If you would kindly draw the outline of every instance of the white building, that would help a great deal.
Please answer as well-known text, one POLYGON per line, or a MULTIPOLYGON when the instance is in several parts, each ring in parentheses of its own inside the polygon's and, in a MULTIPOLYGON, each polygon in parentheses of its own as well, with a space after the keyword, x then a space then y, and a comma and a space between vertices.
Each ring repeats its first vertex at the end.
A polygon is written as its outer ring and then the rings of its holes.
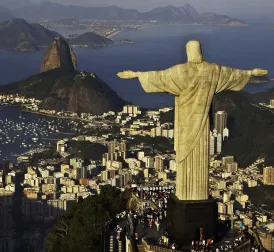
POLYGON ((214 137, 212 132, 210 130, 210 144, 209 142, 210 148, 210 155, 212 155, 212 157, 215 153, 215 137, 214 137))
POLYGON ((217 153, 221 153, 222 149, 222 135, 219 133, 217 136, 217 153))

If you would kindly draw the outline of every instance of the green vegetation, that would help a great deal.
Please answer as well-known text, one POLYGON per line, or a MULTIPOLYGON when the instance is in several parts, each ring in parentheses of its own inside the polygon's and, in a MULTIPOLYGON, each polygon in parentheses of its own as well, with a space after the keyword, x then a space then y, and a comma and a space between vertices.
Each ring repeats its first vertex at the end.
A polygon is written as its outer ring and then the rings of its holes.
POLYGON ((174 120, 174 110, 171 110, 167 112, 162 112, 160 115, 160 121, 163 125, 163 123, 172 122, 173 124, 174 120))
POLYGON ((256 205, 265 204, 269 206, 272 210, 274 207, 274 186, 271 186, 260 184, 260 186, 256 187, 248 188, 247 185, 244 191, 245 191, 245 193, 249 195, 249 199, 252 203, 256 205))
POLYGON ((42 108, 60 111, 69 111, 79 113, 91 113, 95 115, 110 111, 121 111, 123 106, 126 104, 109 86, 95 75, 91 75, 90 73, 70 72, 65 72, 59 69, 49 71, 34 75, 24 80, 0 87, 0 94, 19 94, 26 97, 35 98, 42 101, 41 105, 38 105, 42 108))
POLYGON ((36 153, 33 154, 30 160, 30 164, 35 165, 33 164, 37 164, 40 161, 44 159, 50 159, 57 158, 61 158, 60 154, 56 151, 56 147, 55 146, 51 146, 47 148, 44 152, 36 153))
POLYGON ((274 132, 273 128, 274 122, 274 115, 268 111, 259 108, 255 106, 254 96, 244 92, 225 92, 215 96, 213 107, 213 113, 219 110, 225 110, 228 114, 228 128, 230 132, 229 140, 223 144, 223 154, 233 155, 241 167, 245 167, 252 163, 260 156, 264 155, 266 158, 266 164, 270 165, 274 164, 272 157, 274 156, 274 132))
POLYGON ((118 126, 113 126, 109 129, 103 129, 100 127, 95 127, 88 129, 85 133, 86 135, 101 136, 104 134, 111 134, 113 138, 115 138, 113 137, 118 138, 116 137, 120 135, 120 127, 118 126))
POLYGON ((93 32, 87 32, 69 40, 69 43, 72 45, 78 45, 86 46, 84 45, 91 46, 105 46, 109 44, 113 43, 113 41, 109 39, 99 35, 93 32))
POLYGON ((162 153, 172 152, 174 148, 173 141, 173 139, 169 139, 165 137, 159 137, 141 136, 138 135, 133 138, 135 139, 129 139, 127 142, 128 146, 132 148, 134 148, 140 145, 146 146, 151 148, 155 154, 157 153, 161 154, 162 153))
MULTIPOLYGON (((213 129, 214 113, 219 110, 223 110, 227 112, 228 118, 229 140, 224 142, 222 155, 233 155, 241 167, 245 167, 254 162, 259 156, 264 155, 266 159, 266 165, 274 165, 274 120, 274 115, 270 112, 266 110, 263 110, 253 105, 257 103, 255 99, 263 99, 263 97, 270 98, 269 93, 270 91, 274 98, 274 89, 273 89, 264 93, 253 95, 243 92, 225 92, 215 95, 212 108, 212 112, 210 116, 211 120, 211 127, 213 129)), ((161 114, 161 122, 174 122, 174 110, 161 114)))
POLYGON ((38 24, 30 24, 23 19, 18 18, 7 21, 0 24, 0 47, 19 51, 38 51, 40 46, 45 46, 53 39, 59 34, 55 32, 50 30, 49 30, 38 24))
POLYGON ((83 200, 80 198, 78 203, 73 205, 73 207, 63 215, 58 218, 54 226, 46 238, 46 245, 49 252, 73 252, 77 251, 86 252, 99 252, 101 246, 102 236, 106 222, 114 218, 117 213, 121 212, 126 208, 127 202, 127 192, 123 193, 119 190, 110 186, 106 186, 102 188, 100 195, 95 196, 91 196, 83 200))
POLYGON ((74 156, 79 158, 96 160, 100 160, 102 159, 102 155, 108 151, 107 146, 101 144, 89 142, 90 141, 71 141, 69 144, 68 152, 74 156))

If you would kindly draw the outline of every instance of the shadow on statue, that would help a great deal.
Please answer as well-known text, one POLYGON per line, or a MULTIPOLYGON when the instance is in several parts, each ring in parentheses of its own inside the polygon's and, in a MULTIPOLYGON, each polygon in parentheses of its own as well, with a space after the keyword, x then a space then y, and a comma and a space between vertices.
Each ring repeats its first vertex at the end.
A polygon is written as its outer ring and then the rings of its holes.
POLYGON ((207 200, 193 201, 188 201, 178 200, 175 195, 170 195, 172 196, 168 199, 167 220, 167 228, 168 234, 171 240, 177 244, 183 246, 190 245, 192 241, 194 241, 211 238, 216 238, 218 234, 218 209, 216 201, 212 198, 207 200))

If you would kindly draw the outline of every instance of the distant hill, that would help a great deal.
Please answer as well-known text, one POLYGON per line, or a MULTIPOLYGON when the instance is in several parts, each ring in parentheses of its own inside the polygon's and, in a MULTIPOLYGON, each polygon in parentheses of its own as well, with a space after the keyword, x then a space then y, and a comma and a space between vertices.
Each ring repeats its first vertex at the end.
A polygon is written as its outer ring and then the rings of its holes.
POLYGON ((197 20, 199 23, 206 24, 219 24, 229 26, 242 26, 246 25, 245 23, 239 20, 228 17, 230 16, 215 14, 217 13, 208 12, 200 14, 197 18, 197 20))
POLYGON ((44 46, 48 44, 53 38, 59 35, 58 33, 49 30, 38 24, 30 24, 23 19, 17 19, 14 19, 0 23, 0 47, 12 50, 21 51, 35 51, 39 50, 39 46, 44 46))
MULTIPOLYGON (((18 51, 32 51, 30 52, 38 51, 40 46, 45 46, 56 37, 62 37, 58 33, 47 29, 42 26, 38 24, 30 24, 23 19, 16 18, 16 19, 9 20, 1 23, 0 26, 0 47, 3 48, 18 51)), ((92 32, 88 32, 80 35, 75 38, 67 39, 67 40, 71 45, 84 46, 105 46, 109 44, 113 43, 113 41, 109 39, 92 32)), ((69 22, 73 22, 71 19, 69 22)))
POLYGON ((14 94, 18 93, 27 97, 33 97, 43 101, 40 107, 47 109, 54 109, 58 111, 64 110, 65 111, 70 111, 78 113, 82 112, 96 114, 101 114, 110 111, 121 111, 126 102, 122 99, 103 81, 94 74, 92 74, 85 72, 76 72, 78 71, 68 72, 60 71, 60 69, 53 70, 38 74, 30 77, 24 80, 0 87, 0 94, 14 94))
POLYGON ((69 39, 68 41, 71 45, 82 46, 92 46, 96 47, 97 46, 105 46, 109 44, 113 43, 113 41, 105 37, 99 35, 93 32, 88 32, 78 36, 75 38, 69 39))
POLYGON ((269 89, 268 89, 265 91, 253 94, 254 99, 258 102, 263 102, 269 104, 270 100, 270 99, 274 99, 274 87, 273 87, 269 89))
MULTIPOLYGON (((225 92, 215 95, 212 108, 211 119, 211 124, 213 121, 213 116, 216 111, 223 110, 228 113, 228 118, 229 140, 224 142, 223 149, 224 155, 233 155, 241 167, 245 167, 254 162, 261 154, 266 155, 266 162, 270 165, 274 165, 274 159, 272 158, 274 155, 274 114, 266 110, 263 110, 253 105, 255 102, 254 96, 243 91, 239 92, 225 92)), ((171 112, 164 113, 161 118, 162 121, 174 121, 174 111, 169 111, 171 112)))
POLYGON ((107 84, 94 74, 83 72, 78 72, 76 68, 77 65, 75 56, 71 48, 63 38, 56 38, 48 45, 41 64, 41 73, 32 76, 24 80, 0 87, 0 94, 19 94, 28 97, 32 97, 42 101, 41 108, 59 111, 69 111, 79 113, 83 112, 84 113, 101 114, 110 111, 121 111, 126 102, 117 95, 107 84))
POLYGON ((52 19, 56 20, 63 19, 90 19, 113 20, 155 20, 166 23, 173 22, 193 23, 208 24, 235 25, 243 25, 244 22, 223 15, 213 14, 209 15, 204 13, 200 14, 189 4, 179 7, 169 6, 156 8, 150 11, 142 13, 133 9, 124 9, 116 6, 98 7, 65 6, 58 3, 44 2, 43 3, 29 6, 24 6, 18 9, 13 12, 15 16, 30 19, 52 19))

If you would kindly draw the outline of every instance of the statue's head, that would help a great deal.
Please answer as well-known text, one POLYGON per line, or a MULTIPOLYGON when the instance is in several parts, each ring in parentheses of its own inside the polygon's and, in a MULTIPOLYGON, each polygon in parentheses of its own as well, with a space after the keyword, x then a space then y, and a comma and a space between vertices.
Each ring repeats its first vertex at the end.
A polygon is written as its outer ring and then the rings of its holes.
POLYGON ((197 63, 201 63, 203 62, 203 58, 201 46, 200 42, 196 40, 190 40, 186 45, 186 50, 187 54, 188 62, 197 63))

